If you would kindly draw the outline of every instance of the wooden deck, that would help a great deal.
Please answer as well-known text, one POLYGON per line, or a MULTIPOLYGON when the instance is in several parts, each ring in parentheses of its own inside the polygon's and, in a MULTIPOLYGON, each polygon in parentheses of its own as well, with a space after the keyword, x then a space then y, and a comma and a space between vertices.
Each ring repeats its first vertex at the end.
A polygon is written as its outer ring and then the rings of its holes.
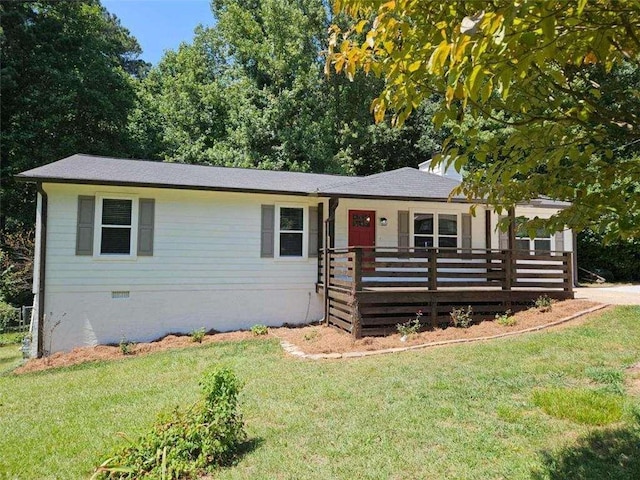
POLYGON ((352 247, 341 249, 327 249, 319 258, 318 290, 325 293, 325 317, 328 323, 351 333, 356 337, 391 334, 397 331, 397 324, 413 319, 418 311, 422 312, 422 323, 427 327, 448 324, 452 308, 472 306, 475 320, 490 318, 509 309, 515 312, 527 308, 542 294, 557 299, 573 298, 572 258, 570 252, 552 252, 538 256, 512 250, 462 249, 456 248, 419 248, 352 247))

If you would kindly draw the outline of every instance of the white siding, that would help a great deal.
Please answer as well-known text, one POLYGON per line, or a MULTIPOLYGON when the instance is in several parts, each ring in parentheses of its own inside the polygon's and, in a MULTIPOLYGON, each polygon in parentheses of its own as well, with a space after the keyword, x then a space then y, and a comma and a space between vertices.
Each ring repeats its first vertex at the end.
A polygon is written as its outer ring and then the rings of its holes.
POLYGON ((135 188, 46 184, 49 199, 47 245, 45 337, 53 323, 62 320, 53 335, 51 351, 68 350, 76 346, 118 342, 123 337, 135 341, 152 340, 170 332, 188 332, 201 327, 223 331, 249 327, 258 323, 273 325, 319 320, 323 314, 322 298, 314 292, 317 273, 317 259, 284 259, 260 258, 260 226, 261 204, 290 204, 317 205, 319 199, 289 196, 135 188), (118 259, 75 255, 75 243, 78 195, 95 195, 122 194, 155 199, 154 255, 149 257, 118 259), (112 291, 129 291, 129 298, 112 298, 112 291))

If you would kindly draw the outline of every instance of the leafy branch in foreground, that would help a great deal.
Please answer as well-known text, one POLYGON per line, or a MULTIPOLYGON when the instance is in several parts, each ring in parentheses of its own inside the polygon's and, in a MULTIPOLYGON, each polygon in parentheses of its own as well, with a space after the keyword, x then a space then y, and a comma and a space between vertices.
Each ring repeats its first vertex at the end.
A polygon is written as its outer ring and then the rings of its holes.
POLYGON ((568 226, 578 230, 588 227, 605 234, 608 239, 640 237, 640 134, 638 130, 640 30, 640 2, 565 0, 542 2, 536 0, 480 2, 461 0, 442 2, 336 0, 334 13, 348 16, 348 21, 331 26, 326 71, 340 71, 353 79, 358 69, 385 78, 385 87, 371 107, 377 121, 383 121, 388 110, 394 112, 393 123, 399 126, 425 101, 438 97, 439 105, 432 118, 437 129, 448 123, 455 125, 436 160, 453 164, 457 169, 474 164, 457 193, 485 201, 500 211, 544 196, 572 203, 543 224, 552 232, 568 226), (462 132, 465 117, 498 125, 508 131, 503 135, 486 136, 482 128, 470 128, 462 132))

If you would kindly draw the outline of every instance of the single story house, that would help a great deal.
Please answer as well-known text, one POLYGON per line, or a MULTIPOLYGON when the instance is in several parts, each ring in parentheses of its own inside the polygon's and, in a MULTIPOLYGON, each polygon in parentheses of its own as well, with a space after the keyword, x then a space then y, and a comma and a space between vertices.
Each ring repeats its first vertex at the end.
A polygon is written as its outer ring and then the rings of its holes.
MULTIPOLYGON (((502 234, 496 227, 500 216, 480 205, 472 216, 466 199, 448 196, 459 180, 444 172, 430 172, 426 161, 419 169, 405 168, 363 177, 204 166, 109 158, 79 154, 18 174, 17 179, 37 184, 36 249, 34 275, 33 355, 69 350, 75 347, 129 341, 149 341, 170 333, 187 333, 200 328, 224 331, 249 328, 256 324, 276 325, 335 319, 331 323, 349 330, 359 313, 352 310, 352 300, 333 305, 326 291, 336 291, 336 299, 348 291, 365 290, 366 284, 381 288, 450 289, 457 295, 478 285, 486 297, 529 286, 563 292, 565 297, 571 293, 573 234, 568 230, 536 238, 518 237, 514 228, 502 234), (518 281, 514 258, 508 254, 517 250, 533 259, 562 260, 532 271, 535 281, 518 281), (468 262, 459 269, 450 262, 455 260, 468 262), (419 263, 429 255, 433 264, 419 263), (570 252, 564 257, 553 257, 554 253, 570 252), (347 282, 356 279, 357 289, 347 282)), ((549 217, 564 204, 543 200, 517 207, 514 216, 549 217)), ((504 296, 503 305, 513 300, 504 296)))

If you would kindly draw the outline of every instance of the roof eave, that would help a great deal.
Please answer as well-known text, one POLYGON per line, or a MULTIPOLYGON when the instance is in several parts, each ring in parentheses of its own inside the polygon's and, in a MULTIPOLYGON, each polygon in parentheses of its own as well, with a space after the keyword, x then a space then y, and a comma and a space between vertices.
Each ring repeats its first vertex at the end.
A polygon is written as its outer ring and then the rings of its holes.
POLYGON ((317 196, 317 192, 295 191, 289 191, 262 189, 239 188, 233 187, 221 187, 203 186, 172 184, 165 184, 138 182, 94 180, 86 179, 81 180, 75 179, 52 178, 40 177, 32 177, 16 175, 15 178, 19 181, 27 183, 36 183, 40 182, 44 183, 86 185, 94 185, 149 188, 181 190, 204 191, 213 191, 239 193, 272 194, 295 196, 310 196, 313 192, 313 196, 317 196))

